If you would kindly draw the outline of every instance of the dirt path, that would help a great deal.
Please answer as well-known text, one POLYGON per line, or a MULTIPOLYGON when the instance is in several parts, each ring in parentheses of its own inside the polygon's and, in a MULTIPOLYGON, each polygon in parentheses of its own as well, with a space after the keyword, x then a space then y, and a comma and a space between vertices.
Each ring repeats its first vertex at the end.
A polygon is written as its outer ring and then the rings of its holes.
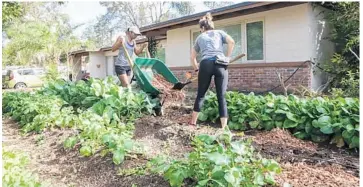
MULTIPOLYGON (((220 129, 207 126, 203 126, 198 130, 190 126, 182 125, 184 120, 188 117, 191 111, 190 107, 172 107, 166 111, 166 116, 162 117, 146 116, 136 122, 134 139, 141 143, 145 150, 145 155, 137 159, 127 160, 120 166, 115 166, 110 157, 103 158, 97 155, 89 158, 80 157, 76 150, 63 150, 63 140, 71 134, 71 130, 60 130, 54 129, 41 135, 21 136, 15 122, 8 119, 3 119, 3 146, 8 149, 22 151, 28 153, 31 159, 29 169, 38 175, 44 181, 48 181, 54 186, 108 187, 113 186, 130 187, 134 184, 140 187, 168 187, 168 183, 162 177, 153 175, 137 175, 123 176, 117 175, 120 170, 144 165, 148 159, 160 154, 166 154, 175 158, 181 158, 186 153, 192 150, 190 140, 194 135, 204 133, 213 134, 220 129)), ((282 186, 286 182, 291 184, 295 187, 304 186, 311 186, 322 187, 327 186, 334 187, 343 186, 350 187, 359 186, 359 156, 343 150, 336 150, 293 138, 288 132, 276 129, 270 132, 260 132, 254 131, 246 132, 245 138, 252 138, 257 149, 263 156, 276 159, 282 165, 283 173, 277 177, 278 186, 282 186)))

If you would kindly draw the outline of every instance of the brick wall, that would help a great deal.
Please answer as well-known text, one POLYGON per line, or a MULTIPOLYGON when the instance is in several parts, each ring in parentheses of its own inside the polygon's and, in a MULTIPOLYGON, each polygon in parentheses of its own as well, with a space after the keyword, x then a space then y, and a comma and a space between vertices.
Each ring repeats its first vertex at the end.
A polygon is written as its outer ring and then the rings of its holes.
MULTIPOLYGON (((292 75, 297 68, 300 67, 298 71, 284 84, 287 85, 292 84, 287 88, 291 91, 295 90, 300 85, 304 86, 311 89, 311 79, 312 77, 310 68, 309 63, 297 62, 283 62, 279 63, 274 63, 252 64, 240 64, 230 65, 229 70, 229 79, 228 88, 229 90, 250 91, 258 92, 265 91, 271 89, 280 84, 279 80, 277 76, 276 71, 280 73, 283 77, 283 80, 285 80, 291 75, 292 75)), ((184 76, 185 72, 193 70, 191 67, 176 67, 174 68, 170 68, 180 81, 186 81, 184 76)), ((193 84, 188 85, 189 89, 195 89, 197 86, 197 80, 193 84)), ((280 87, 271 92, 280 93, 283 89, 280 87)), ((212 79, 211 87, 214 88, 214 80, 212 79)))

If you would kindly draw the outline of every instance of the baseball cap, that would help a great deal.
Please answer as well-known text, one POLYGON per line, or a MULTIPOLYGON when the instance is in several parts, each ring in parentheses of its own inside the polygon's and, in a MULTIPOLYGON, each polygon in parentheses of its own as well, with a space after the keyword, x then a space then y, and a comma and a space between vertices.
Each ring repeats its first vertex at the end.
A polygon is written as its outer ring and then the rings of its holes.
POLYGON ((130 31, 136 34, 137 35, 141 35, 141 34, 137 26, 132 26, 130 27, 129 27, 128 31, 130 31))

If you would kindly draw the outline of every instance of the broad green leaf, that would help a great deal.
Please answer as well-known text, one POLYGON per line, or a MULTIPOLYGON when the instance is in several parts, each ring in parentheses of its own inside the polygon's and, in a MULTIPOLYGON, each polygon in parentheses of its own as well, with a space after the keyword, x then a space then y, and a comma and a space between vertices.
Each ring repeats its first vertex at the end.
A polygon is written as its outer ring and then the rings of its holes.
POLYGON ((288 119, 294 122, 298 122, 298 120, 297 120, 295 115, 290 112, 287 112, 286 115, 288 119))
POLYGON ((316 108, 318 112, 323 114, 327 114, 327 111, 322 107, 319 106, 317 107, 316 108))
POLYGON ((238 117, 238 122, 242 124, 243 123, 245 122, 245 118, 241 117, 239 119, 238 117))
POLYGON ((280 166, 276 161, 272 160, 271 161, 268 166, 267 168, 268 170, 276 173, 280 173, 281 172, 281 168, 280 166))
POLYGON ((354 130, 354 126, 350 124, 346 126, 347 131, 351 131, 354 130))
POLYGON ((96 103, 92 106, 92 110, 97 114, 101 116, 102 116, 104 111, 105 107, 104 103, 101 101, 100 101, 96 103))
POLYGON ((206 186, 210 179, 206 179, 201 181, 200 182, 199 180, 198 185, 202 186, 206 186))
POLYGON ((245 154, 245 150, 246 148, 244 144, 242 143, 244 142, 238 141, 236 142, 232 142, 231 144, 232 148, 232 152, 236 153, 240 155, 244 155, 245 154))
POLYGON ((354 135, 354 131, 350 131, 344 130, 342 134, 342 135, 345 139, 349 139, 354 135))
POLYGON ((208 144, 208 145, 213 143, 216 139, 216 137, 214 136, 209 135, 205 134, 201 134, 196 137, 197 138, 207 144, 208 144))
POLYGON ((332 127, 327 125, 327 126, 322 127, 322 128, 319 130, 325 134, 332 134, 333 132, 333 131, 332 127))
POLYGON ((225 165, 229 164, 230 160, 228 156, 222 154, 217 152, 213 152, 211 153, 206 153, 205 155, 206 157, 217 165, 225 165))
POLYGON ((125 154, 124 150, 123 150, 117 149, 119 150, 115 150, 113 153, 113 162, 117 165, 121 164, 124 160, 125 154))
POLYGON ((312 122, 312 126, 316 128, 319 128, 320 127, 319 124, 318 120, 313 120, 312 122))
POLYGON ((219 180, 224 178, 225 172, 225 170, 224 172, 221 166, 216 165, 212 172, 212 178, 216 180, 219 180), (217 169, 218 168, 220 169, 217 169))
POLYGON ((174 186, 177 187, 177 186, 180 187, 182 184, 184 180, 187 176, 187 175, 184 170, 171 170, 169 171, 165 174, 168 179, 169 179, 170 183, 171 186, 174 187, 174 186))
POLYGON ((74 147, 77 142, 77 137, 73 137, 75 136, 71 137, 70 137, 65 140, 64 145, 65 148, 70 148, 74 147))
POLYGON ((298 138, 300 139, 304 139, 303 140, 307 138, 308 136, 309 135, 305 132, 299 131, 293 134, 293 135, 298 138))
POLYGON ((274 127, 274 122, 272 121, 267 121, 269 122, 264 122, 262 125, 264 129, 268 131, 273 129, 275 126, 274 127))
POLYGON ((282 128, 283 126, 283 122, 277 121, 275 121, 275 126, 279 128, 282 128))
POLYGON ((102 86, 100 83, 92 83, 92 87, 96 96, 102 96, 103 95, 103 91, 102 86))
POLYGON ((264 181, 264 175, 259 171, 255 171, 254 175, 254 179, 253 183, 256 185, 263 186, 265 184, 264 181))
POLYGON ((200 112, 198 118, 200 121, 206 121, 208 118, 208 116, 202 112, 200 112))
POLYGON ((261 118, 262 121, 270 121, 271 119, 271 117, 267 115, 262 115, 261 118))
POLYGON ((275 113, 280 114, 286 114, 287 112, 283 110, 279 109, 278 108, 275 112, 275 113))
POLYGON ((353 136, 352 141, 349 145, 349 148, 359 148, 359 140, 360 140, 359 136, 353 136))
POLYGON ((110 134, 105 134, 104 136, 103 134, 102 141, 104 144, 109 143, 112 141, 112 138, 110 134))
POLYGON ((274 103, 272 102, 268 102, 266 105, 271 108, 275 107, 274 106, 274 103))
POLYGON ((330 124, 331 120, 330 116, 323 116, 319 118, 318 121, 320 127, 324 126, 325 125, 330 124))
POLYGON ((228 172, 224 175, 224 179, 233 186, 235 187, 237 186, 236 184, 238 179, 236 179, 232 173, 233 172, 228 171, 230 172, 228 172))
POLYGON ((80 150, 80 154, 83 156, 87 157, 92 155, 91 147, 87 146, 82 146, 80 150))
POLYGON ((257 121, 252 121, 248 124, 252 127, 251 128, 255 129, 259 126, 259 122, 257 121))
POLYGON ((293 128, 297 126, 299 124, 295 122, 288 119, 287 118, 284 122, 283 127, 286 128, 293 128))

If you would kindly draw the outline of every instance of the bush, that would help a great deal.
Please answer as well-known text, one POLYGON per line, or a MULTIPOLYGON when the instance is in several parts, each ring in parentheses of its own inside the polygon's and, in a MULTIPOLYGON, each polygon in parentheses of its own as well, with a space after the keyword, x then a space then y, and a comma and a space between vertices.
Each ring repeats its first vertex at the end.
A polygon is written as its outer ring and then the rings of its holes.
MULTIPOLYGON (((228 110, 230 118, 229 123, 230 128, 236 130, 259 129, 270 130, 274 128, 283 128, 288 129, 297 137, 301 139, 308 139, 317 142, 323 142, 328 140, 340 147, 347 145, 351 148, 359 148, 359 99, 351 98, 324 98, 320 97, 314 98, 299 98, 293 95, 286 96, 277 96, 271 93, 265 96, 256 96, 252 93, 248 95, 236 92, 227 92, 226 97, 228 105, 228 110)), ((217 99, 216 94, 211 92, 207 97, 203 108, 198 119, 202 121, 214 121, 219 118, 217 99)))

